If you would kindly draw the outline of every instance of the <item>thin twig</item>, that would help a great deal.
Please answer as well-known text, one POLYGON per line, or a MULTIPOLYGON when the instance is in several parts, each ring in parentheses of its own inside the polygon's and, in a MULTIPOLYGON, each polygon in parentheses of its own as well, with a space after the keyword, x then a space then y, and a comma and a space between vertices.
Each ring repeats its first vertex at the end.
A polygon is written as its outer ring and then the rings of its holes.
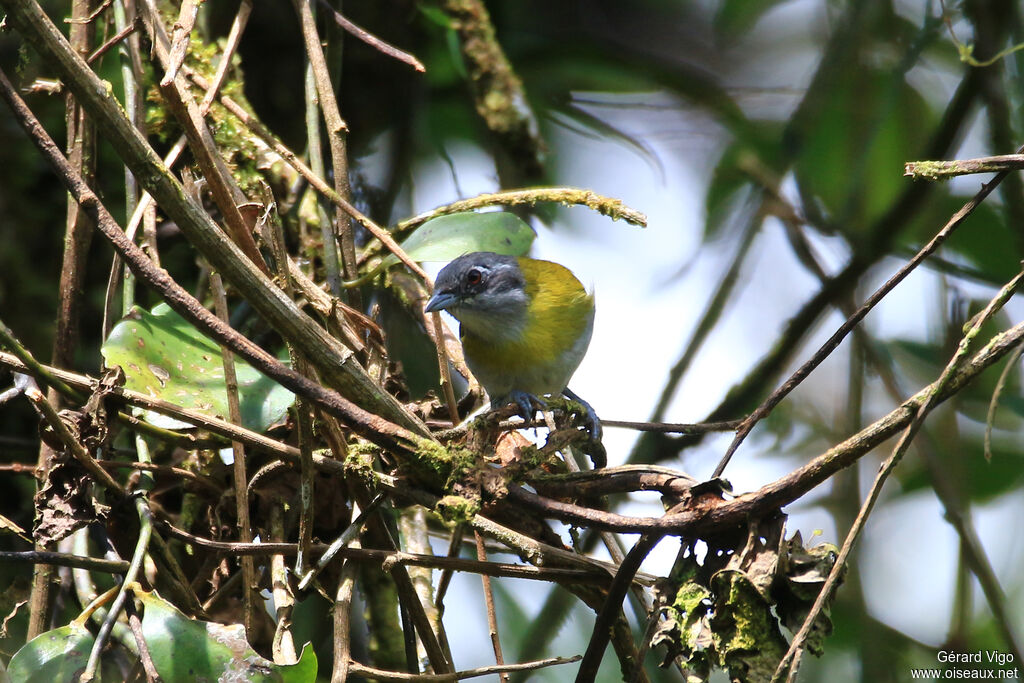
MULTIPOLYGON (((319 96, 312 64, 307 58, 304 82, 305 122, 307 141, 306 146, 310 169, 318 178, 328 178, 324 156, 319 96)), ((321 254, 324 264, 325 279, 328 292, 334 297, 340 297, 342 293, 342 267, 336 231, 322 201, 316 201, 316 209, 321 239, 321 254)))
MULTIPOLYGON (((359 511, 355 518, 337 538, 328 546, 317 563, 307 571, 299 575, 301 579, 298 586, 299 591, 308 590, 309 586, 319 573, 345 548, 355 541, 363 529, 370 514, 374 514, 379 506, 387 500, 383 494, 377 494, 364 510, 359 511)), ((310 540, 307 550, 313 546, 310 540)), ((301 552, 302 545, 298 544, 301 552)))
POLYGON ((199 106, 200 115, 205 117, 220 90, 240 41, 253 7, 252 0, 242 0, 235 16, 219 62, 210 87, 206 92, 199 106))
MULTIPOLYGON (((446 594, 455 570, 448 568, 444 568, 438 581, 438 585, 435 594, 435 605, 438 611, 443 614, 444 610, 444 598, 446 594)), ((465 531, 465 524, 460 523, 452 530, 448 550, 447 557, 452 558, 458 557, 465 531)))
MULTIPOLYGON (((503 666, 504 662, 498 629, 498 622, 496 614, 490 577, 486 575, 481 575, 487 616, 488 628, 497 667, 503 666)), ((487 556, 483 536, 476 530, 474 534, 478 561, 487 562, 487 556)), ((502 672, 498 678, 502 681, 508 682, 509 678, 506 672, 502 672)))
POLYGON ((581 660, 580 656, 567 657, 558 657, 517 664, 498 666, 488 666, 456 672, 452 674, 413 674, 389 671, 366 666, 354 661, 350 662, 349 667, 350 673, 389 683, 443 683, 454 678, 460 680, 489 675, 535 670, 546 667, 572 663, 581 660))
POLYGON ((439 312, 432 312, 430 316, 434 331, 434 338, 439 341, 435 345, 441 380, 441 387, 452 424, 457 424, 459 420, 458 406, 452 383, 448 356, 446 352, 446 346, 444 342, 445 335, 444 325, 439 312))
POLYGON ((624 428, 644 432, 673 433, 691 435, 719 432, 734 431, 742 424, 743 420, 733 420, 717 422, 693 423, 636 422, 632 421, 610 420, 602 418, 601 422, 602 426, 624 428))
MULTIPOLYGON (((114 325, 113 305, 117 286, 123 265, 121 257, 115 253, 112 262, 105 298, 103 330, 105 339, 114 325)), ((130 217, 125 228, 125 234, 129 240, 134 241, 139 225, 143 223, 153 203, 153 197, 144 191, 142 196, 130 211, 130 217)), ((162 160, 167 169, 172 169, 187 144, 187 136, 181 135, 162 160)), ((125 268, 125 285, 122 304, 122 315, 127 315, 134 304, 134 287, 129 285, 130 278, 134 278, 129 269, 125 268)), ((133 194, 136 188, 133 181, 129 187, 133 194)), ((126 176, 134 179, 130 171, 126 171, 126 176)))
POLYGON ((647 619, 647 623, 641 636, 640 645, 638 649, 638 655, 634 664, 634 668, 629 679, 629 683, 639 683, 644 676, 644 662, 651 647, 651 642, 663 619, 662 606, 658 604, 654 604, 651 609, 647 619))
POLYGON ((992 457, 992 433, 1000 397, 1013 370, 1024 353, 1024 345, 1016 348, 1007 361, 1000 375, 992 394, 986 416, 986 425, 984 439, 984 452, 986 460, 991 461, 992 457))
POLYGON ((136 21, 119 30, 116 34, 93 52, 86 60, 88 64, 92 64, 110 50, 138 29, 138 23, 136 21))
POLYGON ((182 478, 187 480, 203 488, 206 492, 219 498, 223 492, 222 487, 217 484, 209 476, 186 469, 172 466, 130 461, 96 460, 97 464, 106 469, 130 469, 153 472, 160 474, 182 478))
MULTIPOLYGON (((177 77, 179 69, 184 62, 190 42, 190 35, 195 23, 198 14, 199 4, 196 0, 182 0, 178 19, 172 28, 171 41, 171 46, 165 66, 165 73, 160 83, 161 89, 170 86, 177 77)), ((159 13, 153 16, 153 21, 159 21, 159 13)))
POLYGON ((62 566, 112 574, 123 574, 128 571, 129 565, 128 561, 102 559, 67 553, 48 551, 0 551, 0 562, 15 562, 35 564, 45 564, 55 566, 62 566))
MULTIPOLYGON (((233 439, 231 446, 233 455, 232 467, 235 498, 236 518, 239 537, 242 542, 250 542, 253 537, 249 511, 248 486, 248 478, 246 464, 246 452, 243 443, 233 439)), ((251 557, 241 557, 240 562, 242 571, 243 623, 248 638, 255 639, 256 635, 255 607, 257 600, 253 594, 256 584, 256 569, 251 557)), ((227 346, 221 344, 222 364, 223 368, 229 420, 235 424, 242 424, 237 377, 233 354, 227 346)), ((230 317, 223 281, 219 273, 213 272, 210 276, 210 287, 213 298, 216 315, 227 325, 230 317)))
POLYGON ((128 618, 129 626, 134 637, 139 651, 139 657, 147 678, 147 683, 158 683, 162 680, 159 675, 145 639, 141 621, 132 599, 125 602, 125 611, 128 618))
MULTIPOLYGON (((313 462, 313 436, 312 419, 308 402, 301 400, 296 402, 296 420, 298 428, 299 446, 299 473, 300 477, 299 492, 299 551, 296 556, 295 575, 301 577, 305 575, 313 561, 307 555, 312 542, 315 511, 314 506, 314 482, 316 474, 313 462)), ((304 360, 296 352, 295 359, 299 368, 308 371, 304 360)))
POLYGON ((9 327, 0 318, 0 345, 9 348, 21 364, 21 371, 31 376, 39 383, 55 388, 62 394, 75 400, 82 400, 82 395, 57 376, 53 369, 38 362, 32 354, 20 341, 9 327))
MULTIPOLYGON (((172 403, 121 387, 111 387, 109 396, 124 401, 131 405, 184 421, 230 440, 235 439, 254 449, 280 457, 297 461, 299 454, 298 449, 265 436, 223 420, 209 416, 197 411, 180 407, 172 403)), ((44 365, 39 365, 50 375, 78 391, 92 392, 99 381, 90 377, 44 365)), ((21 360, 12 354, 0 352, 0 365, 16 372, 27 373, 32 372, 21 360)), ((188 441, 194 447, 198 442, 191 440, 185 435, 178 435, 178 438, 188 441)), ((135 419, 132 424, 141 427, 142 423, 135 419)))
POLYGON ((442 389, 452 424, 459 424, 458 418, 454 417, 458 412, 451 379, 450 365, 469 382, 469 392, 480 393, 479 385, 473 377, 466 364, 461 344, 438 313, 428 313, 423 310, 430 295, 431 285, 427 282, 413 279, 399 272, 391 275, 391 286, 401 293, 404 300, 408 301, 411 309, 419 318, 428 336, 435 347, 442 380, 442 389))
POLYGON ((320 5, 333 14, 336 24, 355 37, 386 55, 411 66, 418 72, 425 72, 425 67, 416 57, 380 39, 346 18, 325 0, 320 0, 320 5))

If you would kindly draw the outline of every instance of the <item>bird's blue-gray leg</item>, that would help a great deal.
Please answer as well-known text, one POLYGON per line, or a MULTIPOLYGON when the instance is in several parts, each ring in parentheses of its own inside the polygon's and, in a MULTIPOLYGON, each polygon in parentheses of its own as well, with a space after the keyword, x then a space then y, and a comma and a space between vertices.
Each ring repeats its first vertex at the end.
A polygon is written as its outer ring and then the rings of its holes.
POLYGON ((498 401, 492 401, 492 409, 511 403, 517 404, 519 415, 527 422, 532 422, 537 408, 542 410, 547 407, 545 402, 535 395, 519 390, 513 390, 509 394, 498 401))
POLYGON ((580 404, 586 410, 587 423, 587 427, 592 438, 596 441, 600 441, 602 437, 603 432, 600 420, 592 406, 577 394, 567 387, 562 393, 566 397, 580 404))

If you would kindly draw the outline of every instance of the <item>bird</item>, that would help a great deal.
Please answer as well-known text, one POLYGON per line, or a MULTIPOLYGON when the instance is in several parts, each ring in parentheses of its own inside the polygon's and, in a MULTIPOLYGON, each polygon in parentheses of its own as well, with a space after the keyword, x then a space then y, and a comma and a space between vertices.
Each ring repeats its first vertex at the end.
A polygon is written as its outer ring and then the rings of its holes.
POLYGON ((485 252, 473 252, 455 258, 441 270, 435 280, 434 292, 424 308, 428 312, 446 310, 460 322, 460 338, 468 367, 488 393, 492 410, 511 403, 517 404, 519 414, 528 421, 533 418, 535 406, 545 407, 542 395, 564 396, 580 404, 586 412, 587 429, 594 441, 601 440, 601 424, 592 406, 568 388, 568 383, 584 357, 592 337, 595 312, 595 299, 567 267, 550 261, 485 252))

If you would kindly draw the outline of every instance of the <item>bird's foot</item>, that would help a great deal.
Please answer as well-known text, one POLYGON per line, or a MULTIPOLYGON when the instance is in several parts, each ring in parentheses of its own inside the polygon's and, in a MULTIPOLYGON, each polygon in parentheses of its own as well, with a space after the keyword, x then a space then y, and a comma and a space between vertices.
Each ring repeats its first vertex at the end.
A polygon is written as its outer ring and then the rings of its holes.
POLYGON ((569 388, 562 391, 563 395, 579 404, 584 409, 586 416, 586 427, 591 436, 594 441, 601 441, 603 435, 603 431, 600 420, 592 406, 569 388))
POLYGON ((519 415, 527 423, 532 423, 537 410, 544 410, 548 407, 544 401, 535 395, 527 392, 514 390, 499 401, 492 402, 492 409, 493 409, 512 403, 517 406, 519 415))
POLYGON ((570 389, 566 388, 562 393, 566 397, 580 405, 585 410, 586 428, 591 440, 582 449, 590 458, 594 464, 595 470, 607 466, 607 454, 602 442, 603 431, 600 420, 592 406, 570 389))

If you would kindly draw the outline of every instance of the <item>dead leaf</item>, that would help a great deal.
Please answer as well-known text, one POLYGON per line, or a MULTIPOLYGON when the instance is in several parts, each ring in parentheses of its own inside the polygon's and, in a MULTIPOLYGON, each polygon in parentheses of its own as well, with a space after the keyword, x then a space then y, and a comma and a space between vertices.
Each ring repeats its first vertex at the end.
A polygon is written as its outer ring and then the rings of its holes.
POLYGON ((36 495, 34 501, 36 512, 33 531, 33 535, 37 543, 45 545, 56 542, 68 536, 76 530, 94 521, 105 519, 111 508, 96 501, 91 492, 91 479, 85 470, 74 461, 69 461, 59 462, 52 467, 42 488, 36 495))

